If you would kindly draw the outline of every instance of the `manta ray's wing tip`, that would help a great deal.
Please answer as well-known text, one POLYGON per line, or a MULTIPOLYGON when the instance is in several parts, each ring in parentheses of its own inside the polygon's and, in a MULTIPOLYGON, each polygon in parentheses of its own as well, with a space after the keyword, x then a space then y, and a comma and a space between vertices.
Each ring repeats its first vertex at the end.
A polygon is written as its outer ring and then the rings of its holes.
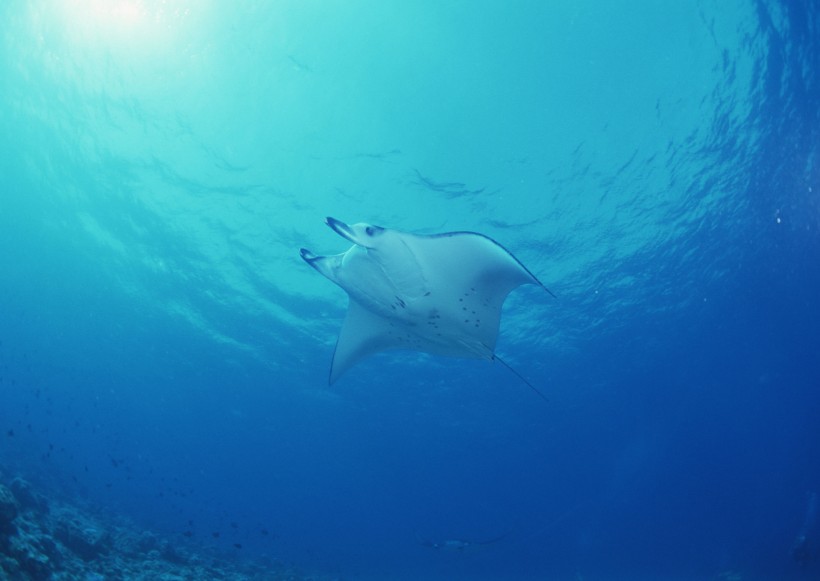
POLYGON ((305 248, 301 248, 300 251, 300 255, 305 261, 310 262, 315 259, 316 259, 316 255, 314 254, 309 250, 305 248))
POLYGON ((540 280, 534 275, 530 273, 533 283, 540 287, 541 288, 548 293, 552 297, 557 299, 557 296, 540 280))

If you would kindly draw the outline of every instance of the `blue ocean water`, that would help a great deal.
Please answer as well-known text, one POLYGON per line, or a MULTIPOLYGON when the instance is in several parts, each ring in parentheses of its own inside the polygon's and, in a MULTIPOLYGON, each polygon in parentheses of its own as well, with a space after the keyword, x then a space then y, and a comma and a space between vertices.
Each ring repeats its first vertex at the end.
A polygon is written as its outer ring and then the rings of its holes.
POLYGON ((820 9, 813 0, 465 2, 134 0, 12 0, 0 6, 0 170, 0 464, 40 484, 133 519, 142 527, 250 556, 267 556, 347 579, 808 579, 820 577, 820 530, 808 506, 820 486, 820 9), (322 223, 325 216, 427 234, 460 230, 482 232, 503 244, 558 296, 525 285, 505 302, 497 353, 550 399, 545 403, 500 364, 395 351, 366 359, 329 388, 326 376, 348 297, 299 259, 300 246, 331 255, 350 246, 322 223), (498 539, 452 552, 429 544, 498 539), (794 543, 805 534, 808 558, 795 560, 794 543))

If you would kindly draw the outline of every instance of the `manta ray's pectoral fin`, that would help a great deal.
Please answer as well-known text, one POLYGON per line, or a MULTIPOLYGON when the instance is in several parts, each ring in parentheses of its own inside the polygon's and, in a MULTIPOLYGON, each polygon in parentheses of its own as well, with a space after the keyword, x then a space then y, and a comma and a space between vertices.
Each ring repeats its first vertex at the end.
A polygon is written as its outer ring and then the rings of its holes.
POLYGON ((385 350, 408 346, 411 340, 408 334, 395 326, 390 319, 377 315, 361 306, 358 302, 351 298, 349 302, 348 311, 335 347, 328 383, 332 384, 345 372, 366 356, 385 350))

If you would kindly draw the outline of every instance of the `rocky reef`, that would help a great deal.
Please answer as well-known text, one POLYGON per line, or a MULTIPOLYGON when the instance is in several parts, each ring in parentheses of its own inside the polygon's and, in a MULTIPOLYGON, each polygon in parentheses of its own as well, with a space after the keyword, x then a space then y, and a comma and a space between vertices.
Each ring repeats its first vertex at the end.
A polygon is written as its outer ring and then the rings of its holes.
POLYGON ((305 574, 283 564, 254 562, 228 558, 207 552, 198 552, 195 546, 184 546, 149 531, 141 530, 117 517, 103 517, 68 501, 48 498, 21 477, 5 478, 0 472, 0 578, 24 581, 55 581, 164 580, 168 581, 215 580, 329 581, 329 577, 305 574))

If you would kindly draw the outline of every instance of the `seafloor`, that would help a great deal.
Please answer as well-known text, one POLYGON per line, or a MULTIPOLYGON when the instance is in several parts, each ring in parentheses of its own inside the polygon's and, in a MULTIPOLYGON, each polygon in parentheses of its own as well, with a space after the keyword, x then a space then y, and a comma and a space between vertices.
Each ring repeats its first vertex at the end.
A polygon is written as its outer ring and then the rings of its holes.
POLYGON ((220 553, 207 547, 198 547, 195 543, 186 544, 138 527, 119 516, 111 515, 77 501, 62 499, 46 493, 19 476, 11 475, 0 465, 0 579, 27 580, 71 581, 162 580, 169 581, 216 580, 329 581, 330 577, 306 573, 277 560, 248 560, 220 553))

